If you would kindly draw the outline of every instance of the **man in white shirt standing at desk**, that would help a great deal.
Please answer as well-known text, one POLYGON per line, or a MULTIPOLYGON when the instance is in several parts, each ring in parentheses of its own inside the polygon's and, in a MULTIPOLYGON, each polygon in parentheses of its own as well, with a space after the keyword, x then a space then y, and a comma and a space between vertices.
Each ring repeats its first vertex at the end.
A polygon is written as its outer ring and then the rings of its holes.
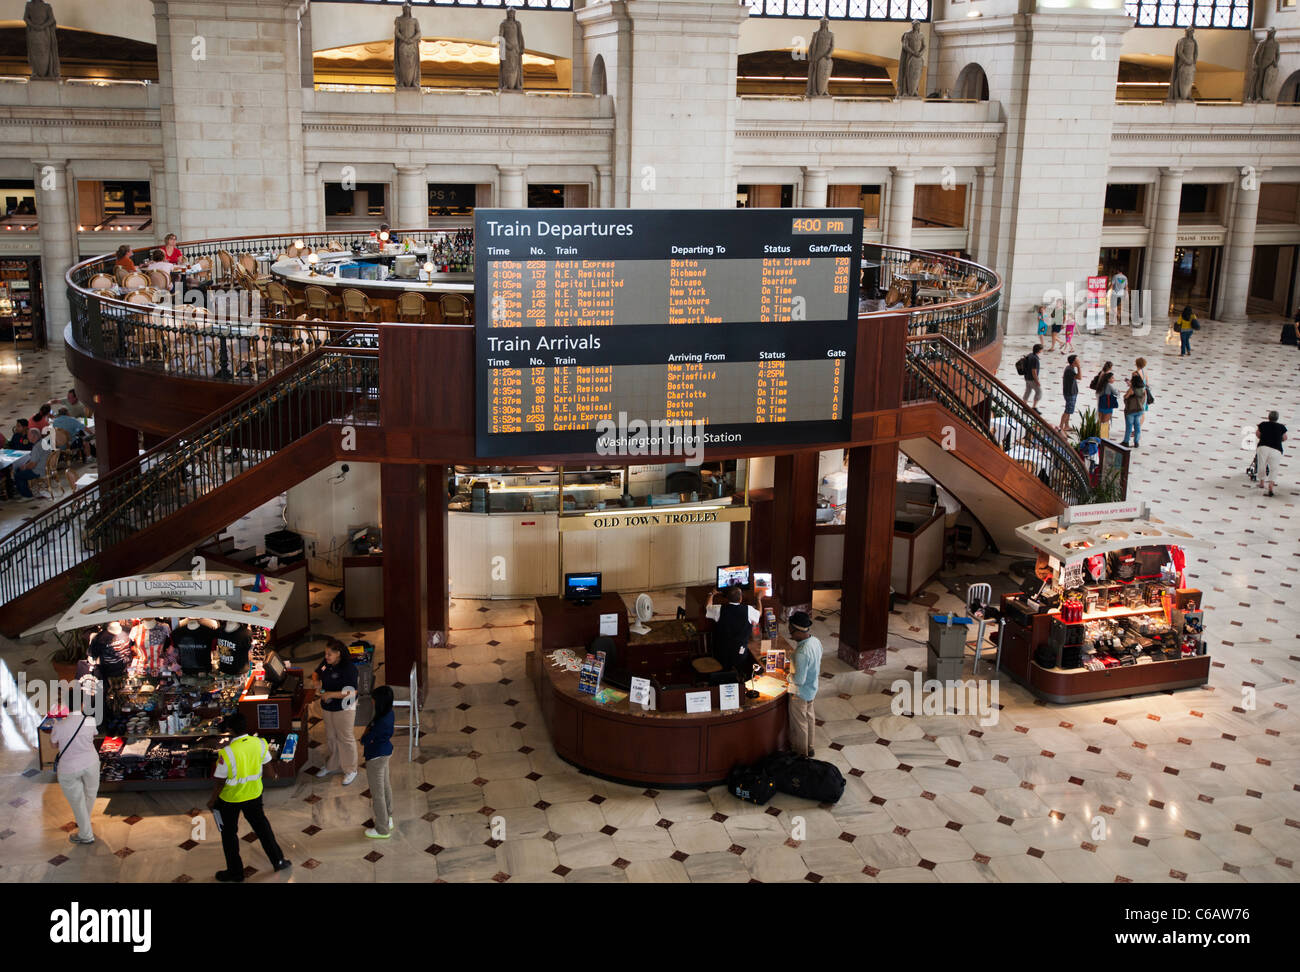
POLYGON ((799 611, 791 614, 788 621, 790 638, 795 642, 795 650, 789 661, 790 669, 787 679, 789 691, 789 731, 791 748, 794 753, 811 757, 815 754, 812 745, 816 725, 813 704, 817 693, 823 647, 819 640, 811 634, 812 620, 808 613, 799 611))

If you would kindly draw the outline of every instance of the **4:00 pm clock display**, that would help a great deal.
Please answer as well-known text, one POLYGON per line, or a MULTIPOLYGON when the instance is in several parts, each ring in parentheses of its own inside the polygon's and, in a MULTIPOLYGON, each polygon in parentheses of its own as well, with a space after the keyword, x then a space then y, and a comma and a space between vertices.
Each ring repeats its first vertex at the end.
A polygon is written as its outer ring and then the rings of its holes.
POLYGON ((599 430, 638 422, 694 427, 705 445, 792 445, 849 438, 851 373, 856 347, 861 212, 855 210, 476 210, 477 453, 482 456, 597 454, 599 430))

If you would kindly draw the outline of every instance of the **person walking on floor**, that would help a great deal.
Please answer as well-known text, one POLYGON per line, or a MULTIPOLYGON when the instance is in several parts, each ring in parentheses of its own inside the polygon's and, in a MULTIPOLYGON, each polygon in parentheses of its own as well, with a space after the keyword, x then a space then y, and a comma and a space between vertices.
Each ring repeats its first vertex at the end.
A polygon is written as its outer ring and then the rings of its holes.
POLYGON ((1109 440, 1111 419, 1114 411, 1118 406, 1117 391, 1113 384, 1114 374, 1108 370, 1099 376, 1098 387, 1098 401, 1097 410, 1100 429, 1100 438, 1109 440))
POLYGON ((80 711, 69 714, 57 720, 51 732, 51 740, 58 750, 54 763, 56 778, 72 810, 78 829, 68 837, 72 844, 92 844, 95 840, 92 825, 92 815, 100 781, 100 760, 93 742, 97 731, 95 718, 86 711, 89 694, 83 691, 72 694, 81 699, 80 711))
POLYGON ((376 839, 390 839, 393 827, 393 798, 390 774, 390 760, 393 749, 391 740, 394 730, 395 718, 393 709, 394 695, 391 687, 382 685, 375 688, 371 694, 374 707, 373 715, 361 738, 368 784, 371 793, 373 826, 365 831, 365 837, 376 839))
POLYGON ((334 641, 326 645, 323 662, 313 671, 313 679, 319 683, 318 697, 321 701, 322 716, 325 727, 327 762, 319 779, 340 771, 344 773, 342 785, 350 785, 356 778, 358 765, 357 742, 354 731, 358 673, 341 643, 334 641))
POLYGON ((1200 330, 1199 321, 1190 306, 1185 306, 1180 316, 1172 327, 1178 331, 1180 339, 1180 356, 1191 356, 1191 335, 1193 330, 1200 330))
MULTIPOLYGON (((1123 272, 1119 271, 1111 279, 1111 293, 1114 312, 1114 323, 1118 325, 1123 323, 1123 308, 1127 298, 1128 279, 1123 272)), ((1130 325, 1132 324, 1131 305, 1128 316, 1130 325)))
POLYGON ((1145 399, 1142 413, 1139 417, 1139 427, 1144 422, 1145 414, 1149 411, 1151 404, 1155 401, 1150 380, 1146 371, 1147 363, 1146 358, 1140 357, 1135 360, 1135 374, 1140 376, 1145 387, 1145 399))
POLYGON ((1283 443, 1288 437, 1286 427, 1278 422, 1279 413, 1275 410, 1269 412, 1268 420, 1259 424, 1256 431, 1258 443, 1256 454, 1257 480, 1260 488, 1267 488, 1266 496, 1273 496, 1277 470, 1283 454, 1283 443))
POLYGON ((1058 341, 1063 330, 1066 314, 1063 303, 1058 302, 1058 305, 1053 308, 1050 325, 1051 337, 1051 343, 1047 350, 1056 350, 1058 341))
POLYGON ((1141 426, 1140 422, 1146 400, 1146 387, 1140 375, 1135 371, 1130 377, 1124 399, 1125 431, 1121 445, 1127 447, 1131 444, 1135 448, 1139 446, 1141 426))
POLYGON ((1076 327, 1076 320, 1074 314, 1071 313, 1067 315, 1064 327, 1064 342, 1061 349, 1063 353, 1073 350, 1073 337, 1076 327))
POLYGON ((266 741, 260 737, 249 735, 247 721, 242 713, 236 712, 225 719, 224 728, 236 736, 220 752, 215 774, 214 789, 207 805, 217 820, 227 867, 215 875, 219 882, 243 882, 244 876, 238 832, 239 816, 243 814, 252 827, 275 871, 282 871, 292 864, 282 853, 263 808, 263 767, 272 760, 266 741))
POLYGON ((1043 348, 1042 344, 1035 344, 1030 354, 1024 360, 1024 376, 1026 380, 1026 388, 1023 396, 1025 403, 1036 409, 1042 397, 1042 390, 1039 378, 1041 367, 1041 361, 1039 356, 1043 348), (1029 402, 1031 393, 1033 394, 1033 401, 1029 402))
POLYGON ((1071 428, 1071 417, 1075 410, 1078 395, 1079 381, 1081 374, 1081 365, 1076 354, 1072 354, 1068 357, 1063 376, 1063 383, 1062 387, 1065 404, 1059 427, 1063 433, 1068 433, 1071 428))
POLYGON ((815 728, 814 702, 818 690, 823 647, 819 640, 811 634, 812 620, 807 612, 798 611, 791 614, 788 621, 790 635, 795 644, 795 650, 788 662, 790 668, 788 680, 791 691, 789 698, 789 721, 790 741, 793 752, 810 757, 814 755, 813 744, 815 728))
POLYGON ((1049 332, 1049 326, 1046 313, 1046 305, 1039 305, 1037 312, 1037 335, 1040 340, 1045 340, 1049 332))

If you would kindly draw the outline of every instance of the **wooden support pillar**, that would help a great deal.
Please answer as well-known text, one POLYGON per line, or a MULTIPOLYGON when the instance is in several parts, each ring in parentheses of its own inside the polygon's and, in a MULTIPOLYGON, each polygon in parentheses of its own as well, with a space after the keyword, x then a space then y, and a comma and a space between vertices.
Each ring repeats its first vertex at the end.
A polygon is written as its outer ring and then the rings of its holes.
MULTIPOLYGON (((432 652, 448 649, 450 625, 448 539, 449 535, 446 483, 450 467, 443 465, 425 466, 426 500, 425 545, 426 567, 426 596, 425 647, 432 652)), ((423 670, 420 677, 422 687, 426 684, 423 670)))
POLYGON ((897 468, 897 443, 851 449, 849 457, 840 630, 838 656, 861 671, 885 664, 888 629, 889 598, 897 468))
POLYGON ((774 466, 771 540, 771 565, 775 592, 781 607, 783 620, 791 611, 810 610, 812 601, 819 455, 818 451, 804 451, 776 457, 774 466))
POLYGON ((426 504, 424 468, 419 465, 384 463, 381 468, 381 513, 384 542, 383 597, 384 605, 384 682, 393 685, 406 685, 412 664, 416 664, 421 684, 427 684, 426 633, 426 572, 425 539, 426 504))
POLYGON ((98 472, 101 478, 124 464, 137 458, 139 448, 140 434, 137 430, 103 418, 98 418, 96 422, 95 439, 98 472))

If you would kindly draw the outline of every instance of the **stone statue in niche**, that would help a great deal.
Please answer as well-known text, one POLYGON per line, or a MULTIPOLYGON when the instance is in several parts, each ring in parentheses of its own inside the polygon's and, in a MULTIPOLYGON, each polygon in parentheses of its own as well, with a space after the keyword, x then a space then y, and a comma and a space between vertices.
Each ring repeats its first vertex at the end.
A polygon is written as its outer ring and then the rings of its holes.
POLYGON ((1273 90, 1279 70, 1280 46, 1275 38, 1276 28, 1270 27, 1265 38, 1261 39, 1253 51, 1248 77, 1245 101, 1250 102, 1270 102, 1269 92, 1273 90))
POLYGON ((404 4, 401 14, 395 20, 394 51, 394 69, 397 88, 413 88, 418 89, 421 85, 421 68, 420 51, 421 29, 418 21, 412 13, 410 0, 404 4))
POLYGON ((32 79, 60 79, 60 63, 56 30, 57 24, 51 6, 43 0, 28 0, 24 13, 29 64, 32 79))
POLYGON ((1192 95, 1198 51, 1198 44, 1194 35, 1194 28, 1187 27, 1184 38, 1179 40, 1175 48, 1168 100, 1173 102, 1193 100, 1192 95))
POLYGON ((902 36, 897 85, 899 98, 918 98, 926 48, 926 43, 919 21, 914 20, 910 30, 902 36))
POLYGON ((522 61, 524 49, 524 41, 521 25, 517 22, 515 9, 510 7, 507 11, 506 18, 499 24, 500 46, 499 90, 524 91, 522 61))
POLYGON ((805 98, 826 97, 829 93, 829 85, 833 64, 834 35, 829 28, 829 19, 823 15, 818 29, 814 32, 808 50, 809 62, 805 98))

